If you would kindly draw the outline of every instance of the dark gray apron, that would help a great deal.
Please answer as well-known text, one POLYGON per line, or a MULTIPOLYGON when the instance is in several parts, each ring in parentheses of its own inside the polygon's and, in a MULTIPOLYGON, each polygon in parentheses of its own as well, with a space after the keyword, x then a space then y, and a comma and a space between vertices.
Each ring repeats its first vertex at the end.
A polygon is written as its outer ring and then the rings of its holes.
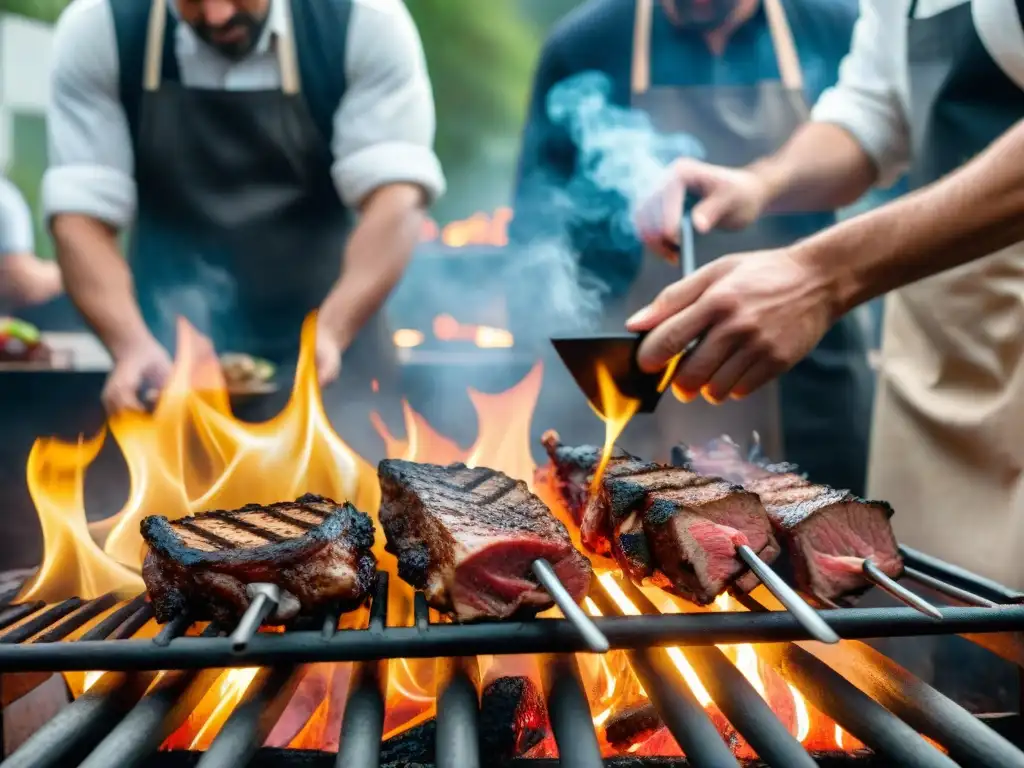
MULTIPOLYGON (((744 399, 714 406, 701 399, 685 405, 667 395, 655 416, 659 436, 654 455, 664 456, 669 447, 681 441, 701 442, 726 433, 743 442, 756 430, 768 455, 797 462, 819 480, 857 491, 863 487, 870 413, 870 374, 862 332, 853 317, 840 321, 809 361, 797 366, 778 383, 770 384, 744 399)), ((690 134, 705 148, 704 161, 738 168, 778 150, 808 115, 799 60, 780 0, 765 0, 764 5, 782 80, 764 80, 749 86, 650 87, 650 36, 654 0, 637 0, 632 89, 634 107, 645 110, 660 132, 690 134)), ((741 232, 716 231, 694 237, 698 267, 724 254, 784 247, 821 228, 823 216, 767 216, 741 232)), ((643 266, 625 304, 627 313, 639 309, 680 276, 679 267, 647 254, 643 266)))
MULTIPOLYGON (((287 396, 304 318, 321 304, 340 274, 351 218, 339 200, 330 172, 332 158, 328 141, 316 124, 301 93, 292 26, 276 40, 283 87, 274 90, 230 91, 187 88, 180 83, 172 42, 176 20, 166 10, 166 0, 153 0, 147 43, 136 160, 140 215, 134 235, 132 263, 140 305, 149 327, 164 344, 172 344, 176 316, 183 316, 212 338, 218 350, 243 352, 270 359, 281 366, 283 396, 248 414, 254 418, 269 417, 287 396)), ((372 378, 387 386, 397 380, 394 347, 379 314, 365 327, 345 355, 342 382, 334 389, 369 389, 372 378)), ((289 11, 302 5, 284 2, 289 11)))

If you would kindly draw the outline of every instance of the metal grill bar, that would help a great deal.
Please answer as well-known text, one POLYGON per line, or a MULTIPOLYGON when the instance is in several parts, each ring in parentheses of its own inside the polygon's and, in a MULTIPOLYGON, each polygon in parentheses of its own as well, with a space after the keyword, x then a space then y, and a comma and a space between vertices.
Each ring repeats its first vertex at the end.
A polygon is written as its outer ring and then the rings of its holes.
POLYGON ((900 550, 907 565, 932 577, 954 585, 1000 604, 1015 604, 1024 602, 1024 594, 1007 588, 995 582, 906 546, 901 546, 900 550))
MULTIPOLYGON (((694 647, 683 650, 684 654, 719 709, 766 763, 777 768, 815 768, 815 761, 777 718, 767 703, 718 647, 694 647)), ((627 580, 621 578, 617 582, 635 606, 645 615, 654 615, 660 612, 644 593, 627 580)), ((688 755, 689 750, 679 742, 688 755)))
POLYGON ((0 644, 13 644, 22 643, 76 610, 84 604, 80 598, 71 598, 53 606, 9 631, 0 638, 0 644))
POLYGON ((35 601, 30 603, 15 605, 9 609, 0 614, 0 630, 5 629, 13 624, 38 611, 46 606, 45 601, 35 601))
POLYGON ((157 635, 153 638, 152 643, 158 647, 166 647, 172 640, 184 635, 188 628, 192 622, 187 612, 183 612, 166 624, 157 635))
MULTIPOLYGON (((78 763, 95 747, 140 699, 155 677, 155 673, 106 673, 88 691, 62 710, 27 740, 1 764, 0 768, 55 768, 78 763)), ((114 637, 130 637, 151 617, 151 608, 142 595, 112 613, 83 635, 83 639, 102 640, 114 633, 114 637)))
POLYGON ((39 636, 33 641, 40 643, 56 642, 66 637, 89 621, 110 608, 117 603, 117 598, 112 592, 86 603, 68 617, 39 636))
POLYGON ((142 697, 156 675, 147 673, 136 674, 108 673, 102 677, 87 692, 65 707, 0 764, 0 768, 63 768, 70 765, 78 765, 122 719, 142 697))
POLYGON ((815 654, 850 681, 918 731, 942 744, 956 761, 966 768, 1024 768, 1024 753, 995 731, 938 691, 912 675, 882 654, 866 646, 860 646, 857 654, 815 647, 815 654))
MULTIPOLYGON (((336 768, 380 768, 380 744, 383 734, 388 668, 387 660, 358 663, 354 668, 342 723, 339 750, 335 764, 336 768)), ((387 572, 378 572, 367 631, 377 635, 382 633, 387 623, 389 578, 387 572)))
POLYGON ((829 716, 871 749, 903 768, 955 768, 956 763, 926 741, 912 728, 876 702, 811 654, 792 644, 772 644, 758 650, 785 679, 797 687, 812 704, 829 716))
MULTIPOLYGON (((702 768, 734 768, 738 763, 706 711, 697 700, 692 691, 675 672, 668 654, 661 650, 635 650, 628 653, 630 665, 640 681, 662 720, 680 747, 694 764, 702 768)), ((605 616, 621 613, 596 579, 592 583, 590 595, 605 616)))
POLYGON ((86 641, 103 639, 108 637, 130 618, 141 612, 147 616, 147 621, 151 614, 151 609, 144 593, 120 607, 79 638, 86 641))
MULTIPOLYGON (((396 658, 433 658, 475 655, 586 652, 586 645, 574 627, 562 619, 521 622, 499 622, 471 625, 430 625, 422 627, 390 627, 376 634, 363 630, 343 630, 325 643, 319 630, 256 634, 243 652, 234 653, 227 638, 178 637, 162 648, 150 640, 97 641, 38 644, 0 644, 0 672, 178 669, 267 666, 295 663, 362 661, 396 658)), ((805 630, 785 611, 762 613, 720 613, 599 618, 594 620, 615 650, 665 646, 786 642, 809 639, 805 630)), ((909 608, 844 609, 828 612, 829 624, 845 639, 965 633, 1018 632, 1024 630, 1024 605, 996 609, 966 607, 944 608, 941 624, 909 608)))
MULTIPOLYGON (((135 768, 161 744, 188 716, 222 673, 220 669, 204 669, 200 671, 172 672, 164 673, 149 693, 143 697, 127 715, 103 740, 78 768, 135 768)), ((218 628, 212 625, 203 632, 204 637, 209 638, 218 633, 218 628)))
POLYGON ((276 668, 264 668, 258 672, 249 686, 242 700, 234 710, 209 748, 197 763, 196 768, 244 768, 260 748, 281 716, 303 677, 301 668, 293 666, 276 668))
POLYGON ((547 659, 544 665, 545 677, 544 683, 549 717, 558 750, 560 768, 600 768, 604 766, 595 732, 587 698, 583 690, 575 658, 563 655, 547 659))
POLYGON ((479 698, 478 683, 479 671, 476 658, 454 660, 439 659, 435 665, 435 676, 439 693, 436 704, 436 768, 478 768, 481 764, 479 733, 479 698))

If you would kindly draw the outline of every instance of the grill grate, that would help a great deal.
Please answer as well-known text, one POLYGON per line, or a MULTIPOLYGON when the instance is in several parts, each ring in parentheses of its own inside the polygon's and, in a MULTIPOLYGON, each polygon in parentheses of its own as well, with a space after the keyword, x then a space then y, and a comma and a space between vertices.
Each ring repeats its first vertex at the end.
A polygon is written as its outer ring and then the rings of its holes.
MULTIPOLYGON (((586 650, 572 626, 563 620, 467 625, 432 623, 423 594, 416 594, 412 627, 388 627, 388 575, 379 573, 365 630, 338 630, 338 612, 328 610, 319 629, 257 634, 242 653, 232 653, 223 628, 209 627, 198 637, 183 637, 192 623, 186 616, 169 623, 153 640, 127 640, 153 616, 144 594, 120 605, 110 594, 95 600, 7 607, 0 615, 0 670, 7 672, 110 669, 87 693, 68 706, 2 764, 0 768, 44 768, 71 765, 99 768, 138 765, 150 756, 227 667, 264 666, 200 762, 198 768, 239 768, 248 764, 273 727, 301 677, 299 664, 316 661, 355 661, 335 766, 378 768, 389 657, 438 657, 439 698, 435 763, 438 768, 489 765, 479 751, 477 686, 470 665, 457 658, 492 653, 547 653, 545 696, 562 767, 593 768, 602 765, 590 710, 571 652, 586 650), (76 642, 63 639, 105 611, 110 612, 76 642), (146 694, 154 675, 146 669, 174 669, 146 694)), ((775 716, 742 674, 715 645, 748 642, 807 640, 803 628, 784 612, 769 612, 747 598, 748 613, 617 616, 614 604, 598 585, 591 596, 608 618, 595 619, 615 648, 628 649, 630 663, 661 718, 696 768, 738 765, 706 711, 674 671, 663 646, 678 645, 705 684, 719 709, 769 766, 803 768, 818 765, 775 716)), ((960 765, 1024 768, 1024 753, 955 703, 879 655, 844 667, 841 649, 824 661, 793 642, 767 646, 763 657, 809 701, 880 756, 897 765, 938 768, 960 765), (925 734, 949 750, 949 757, 917 734, 925 734)), ((1024 631, 1024 608, 1017 594, 907 550, 908 564, 1001 604, 997 608, 944 608, 944 622, 935 622, 909 608, 831 610, 822 615, 845 638, 946 633, 1004 633, 1024 631)), ((618 584, 645 615, 657 610, 641 592, 621 578, 618 584)))

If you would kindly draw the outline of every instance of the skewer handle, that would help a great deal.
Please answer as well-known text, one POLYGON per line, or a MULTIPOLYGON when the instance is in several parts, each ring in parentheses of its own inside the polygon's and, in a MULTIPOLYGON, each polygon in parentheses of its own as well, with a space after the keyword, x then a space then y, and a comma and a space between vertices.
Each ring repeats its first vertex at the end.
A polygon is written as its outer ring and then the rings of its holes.
POLYGON ((607 639, 590 618, 576 603, 572 597, 559 580, 552 566, 545 559, 538 559, 532 563, 532 570, 540 582, 552 597, 567 620, 574 626, 584 639, 591 651, 598 653, 605 653, 609 651, 610 645, 607 639))
POLYGON ((804 601, 785 581, 760 559, 753 549, 746 545, 740 545, 736 551, 743 561, 758 577, 765 586, 815 639, 823 643, 836 644, 840 639, 836 633, 813 608, 804 601))
POLYGON ((258 592, 252 600, 244 615, 230 637, 232 651, 239 652, 245 650, 249 641, 256 633, 266 617, 274 610, 277 604, 267 592, 258 592))
POLYGON ((910 579, 936 592, 963 603, 980 607, 993 608, 1000 607, 998 603, 961 588, 940 580, 930 575, 909 566, 904 567, 904 578, 910 579))
POLYGON ((943 617, 940 611, 930 603, 914 593, 887 575, 870 559, 864 559, 863 564, 863 572, 866 578, 885 592, 909 606, 934 619, 941 621, 943 617))
POLYGON ((691 213, 688 206, 684 206, 684 210, 680 222, 680 259, 682 270, 682 275, 684 278, 693 274, 696 270, 696 260, 694 240, 694 233, 691 213))

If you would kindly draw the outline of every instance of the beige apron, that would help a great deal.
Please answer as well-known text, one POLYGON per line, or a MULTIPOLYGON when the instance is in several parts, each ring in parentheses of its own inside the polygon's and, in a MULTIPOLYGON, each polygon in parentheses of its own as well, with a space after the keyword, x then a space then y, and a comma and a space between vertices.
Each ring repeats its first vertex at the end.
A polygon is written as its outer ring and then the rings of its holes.
MULTIPOLYGON (((1024 327, 1024 243, 915 284, 887 296, 882 354, 869 469, 869 495, 889 501, 895 509, 894 524, 899 541, 1016 589, 1024 588, 1024 327)), ((911 180, 916 188, 938 179, 986 147, 1024 115, 1024 96, 987 52, 974 26, 969 2, 927 19, 909 18, 908 48, 914 163, 911 180)))

